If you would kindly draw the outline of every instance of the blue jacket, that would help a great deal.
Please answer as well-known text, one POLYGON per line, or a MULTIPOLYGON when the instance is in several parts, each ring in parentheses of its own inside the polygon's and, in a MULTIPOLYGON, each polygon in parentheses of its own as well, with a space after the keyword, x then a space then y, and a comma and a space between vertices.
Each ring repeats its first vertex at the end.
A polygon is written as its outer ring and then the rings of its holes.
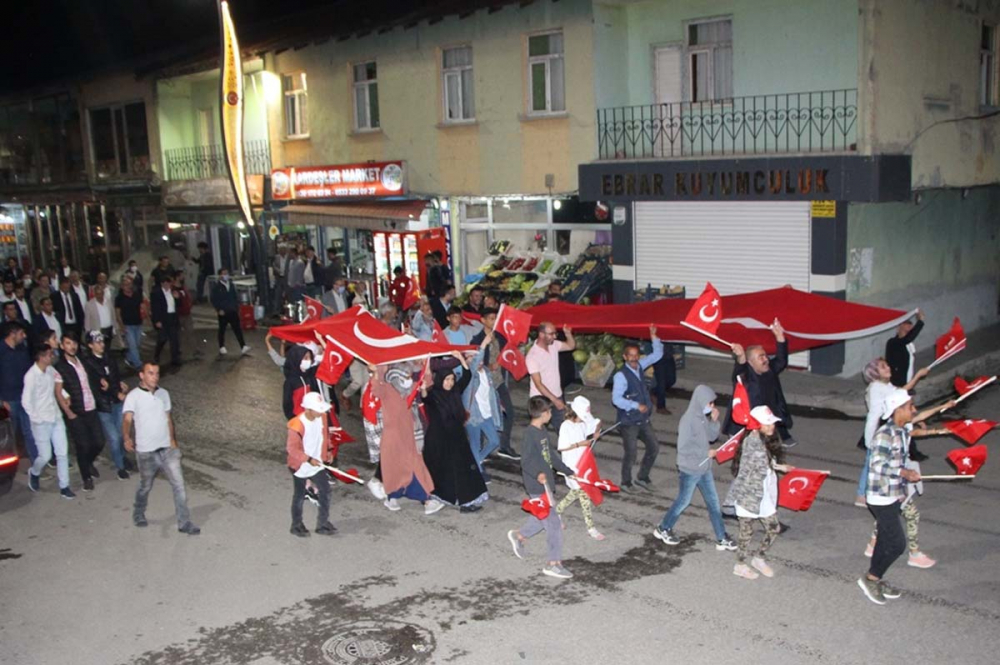
MULTIPOLYGON (((469 364, 469 372, 472 378, 462 395, 463 404, 469 415, 468 424, 475 426, 483 423, 485 419, 480 412, 478 405, 475 399, 475 395, 480 385, 481 376, 479 370, 483 363, 485 349, 481 348, 469 364)), ((498 429, 503 428, 503 418, 496 390, 489 378, 489 371, 484 373, 489 386, 489 395, 491 414, 491 420, 498 429)))
POLYGON ((10 402, 20 402, 23 389, 24 376, 31 366, 32 362, 27 345, 23 342, 12 349, 5 341, 0 340, 0 400, 10 402))

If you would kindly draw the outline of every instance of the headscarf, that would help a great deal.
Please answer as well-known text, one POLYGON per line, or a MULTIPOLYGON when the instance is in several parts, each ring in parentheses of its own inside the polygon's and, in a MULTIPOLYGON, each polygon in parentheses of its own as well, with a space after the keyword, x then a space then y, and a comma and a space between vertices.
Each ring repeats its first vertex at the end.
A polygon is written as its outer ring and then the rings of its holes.
POLYGON ((862 374, 866 383, 872 383, 881 380, 879 369, 879 364, 882 360, 880 357, 869 362, 864 368, 862 374))
POLYGON ((413 390, 413 385, 412 374, 398 367, 394 367, 385 372, 385 380, 389 383, 404 397, 409 397, 413 390), (409 385, 405 384, 409 381, 409 385))
POLYGON ((286 379, 296 379, 302 377, 302 372, 300 366, 302 360, 307 353, 311 353, 310 349, 298 344, 292 346, 286 351, 285 362, 283 366, 283 373, 286 379))

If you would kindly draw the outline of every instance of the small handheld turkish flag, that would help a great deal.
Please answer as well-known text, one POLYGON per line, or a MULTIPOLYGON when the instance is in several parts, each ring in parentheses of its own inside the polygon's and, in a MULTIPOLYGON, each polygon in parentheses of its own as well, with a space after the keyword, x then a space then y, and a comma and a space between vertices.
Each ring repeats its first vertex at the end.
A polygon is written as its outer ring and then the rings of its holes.
POLYGON ((805 511, 810 508, 821 486, 829 474, 825 471, 821 471, 801 469, 794 469, 784 476, 779 483, 779 506, 796 511, 805 511))
POLYGON ((737 382, 734 387, 734 391, 731 404, 732 420, 742 425, 751 430, 759 429, 760 425, 750 414, 752 406, 741 376, 737 376, 737 382))
POLYGON ((432 336, 430 341, 437 344, 450 344, 441 327, 435 319, 433 326, 433 331, 432 336))
POLYGON ((601 479, 596 460, 591 449, 587 446, 576 465, 576 475, 584 481, 580 483, 581 489, 585 492, 595 505, 600 505, 603 501, 603 495, 602 488, 606 491, 619 491, 620 489, 609 481, 601 479))
POLYGON ((935 363, 942 361, 952 356, 966 348, 966 336, 960 322, 959 318, 955 317, 951 328, 943 335, 937 339, 935 348, 936 352, 936 358, 935 363))
POLYGON ((381 401, 372 394, 372 383, 370 380, 363 394, 362 399, 362 413, 364 418, 374 425, 378 425, 378 413, 381 408, 381 401))
POLYGON ((355 440, 341 426, 338 416, 334 410, 330 410, 327 414, 328 422, 328 430, 331 442, 337 447, 341 444, 353 442, 355 440))
POLYGON ((512 342, 509 342, 501 352, 498 360, 498 364, 505 369, 514 377, 515 381, 520 381, 523 377, 527 375, 526 359, 516 344, 512 342))
POLYGON ((719 464, 725 463, 733 459, 740 444, 746 430, 745 428, 733 436, 716 450, 715 461, 719 464))
POLYGON ((334 345, 329 342, 324 351, 323 359, 317 371, 316 375, 317 379, 329 385, 335 385, 343 373, 349 366, 353 360, 353 356, 344 352, 334 345))
POLYGON ((544 520, 549 516, 551 508, 547 495, 543 494, 542 497, 523 499, 521 504, 522 510, 530 513, 539 520, 544 520))
POLYGON ((360 475, 357 469, 352 467, 344 470, 336 469, 332 467, 327 467, 329 472, 337 481, 348 484, 358 483, 362 482, 360 479, 360 475))
POLYGON ((954 380, 954 386, 961 398, 976 391, 994 381, 996 377, 981 376, 977 378, 970 383, 965 380, 960 376, 956 376, 954 380))
POLYGON ((532 316, 526 312, 501 304, 494 326, 495 330, 499 331, 508 341, 508 346, 524 344, 528 339, 532 320, 532 316))
POLYGON ((321 319, 324 308, 320 301, 305 295, 304 299, 307 315, 303 322, 304 323, 313 321, 317 321, 321 319))
POLYGON ((985 434, 997 426, 997 422, 980 419, 976 420, 967 419, 945 422, 944 424, 947 429, 970 445, 976 444, 985 434))
POLYGON ((403 298, 403 305, 402 309, 405 311, 409 310, 419 299, 418 291, 416 281, 414 278, 409 278, 407 288, 403 298))
POLYGON ((687 325, 716 336, 716 334, 722 319, 721 298, 718 292, 710 283, 706 283, 705 289, 695 302, 684 320, 687 325))
POLYGON ((951 451, 947 454, 947 458, 955 467, 959 475, 976 475, 987 459, 987 447, 982 444, 978 444, 965 449, 956 449, 951 451))

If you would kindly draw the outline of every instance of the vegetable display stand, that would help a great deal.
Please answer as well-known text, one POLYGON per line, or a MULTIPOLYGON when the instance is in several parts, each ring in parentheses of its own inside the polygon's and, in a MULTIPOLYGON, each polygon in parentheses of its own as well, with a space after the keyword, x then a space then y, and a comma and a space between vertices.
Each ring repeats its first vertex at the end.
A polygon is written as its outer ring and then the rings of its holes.
MULTIPOLYGON (((633 302, 647 302, 665 299, 684 299, 686 296, 686 289, 682 286, 673 286, 665 285, 658 288, 655 288, 648 284, 645 289, 638 289, 634 291, 633 302)), ((686 356, 685 345, 681 344, 672 344, 675 365, 678 370, 684 369, 686 362, 686 356)))

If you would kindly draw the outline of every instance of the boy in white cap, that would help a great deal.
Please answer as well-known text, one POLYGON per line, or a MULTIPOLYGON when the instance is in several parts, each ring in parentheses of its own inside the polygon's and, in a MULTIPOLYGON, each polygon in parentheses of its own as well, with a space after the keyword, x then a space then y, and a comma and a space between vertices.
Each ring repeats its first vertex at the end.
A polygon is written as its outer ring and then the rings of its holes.
POLYGON ((737 562, 733 571, 735 575, 748 579, 756 579, 762 574, 767 577, 774 577, 774 571, 763 557, 781 531, 777 513, 778 487, 776 471, 788 472, 795 468, 782 463, 783 449, 780 438, 776 431, 776 423, 782 421, 766 406, 758 406, 751 410, 750 415, 760 426, 747 434, 738 449, 732 464, 732 472, 735 478, 730 488, 726 503, 734 504, 740 527, 737 542, 737 562), (760 543, 755 547, 750 547, 754 531, 758 525, 763 527, 764 534, 760 543))
MULTIPOLYGON (((601 421, 592 416, 590 408, 590 400, 579 394, 570 404, 566 418, 560 426, 557 447, 561 454, 562 461, 568 466, 579 472, 579 462, 587 447, 591 446, 599 437, 597 431, 601 421)), ((578 500, 589 535, 596 540, 604 540, 605 536, 597 530, 592 517, 593 502, 575 479, 567 479, 567 486, 571 489, 556 507, 556 513, 561 514, 569 505, 578 500)))
POLYGON ((302 508, 306 493, 306 480, 311 480, 318 494, 318 512, 316 533, 322 535, 333 535, 337 530, 329 520, 330 496, 329 478, 322 465, 333 463, 333 446, 330 439, 327 413, 332 406, 317 392, 307 392, 302 399, 303 412, 288 422, 287 451, 287 465, 293 476, 292 524, 290 532, 297 537, 308 537, 310 533, 303 523, 302 508))

